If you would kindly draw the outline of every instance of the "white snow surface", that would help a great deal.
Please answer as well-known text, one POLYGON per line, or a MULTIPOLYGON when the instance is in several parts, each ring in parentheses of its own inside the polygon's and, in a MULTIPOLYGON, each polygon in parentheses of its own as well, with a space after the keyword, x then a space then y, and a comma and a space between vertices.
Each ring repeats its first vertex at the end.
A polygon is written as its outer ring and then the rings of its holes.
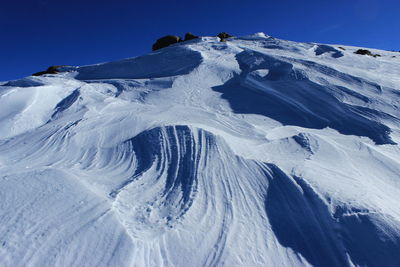
POLYGON ((68 67, 61 74, 27 78, 1 83, 0 91, 0 266, 387 266, 400 265, 400 53, 369 49, 381 57, 354 54, 358 47, 284 41, 259 33, 222 42, 214 36, 181 43, 135 58, 81 67, 68 67))

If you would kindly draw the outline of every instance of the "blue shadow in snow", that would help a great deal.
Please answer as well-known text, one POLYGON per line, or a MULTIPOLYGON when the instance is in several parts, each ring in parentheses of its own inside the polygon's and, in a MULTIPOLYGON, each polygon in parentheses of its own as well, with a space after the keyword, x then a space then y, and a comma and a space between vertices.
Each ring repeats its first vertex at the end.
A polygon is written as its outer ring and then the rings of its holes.
POLYGON ((343 240, 346 247, 353 262, 360 266, 385 267, 400 266, 400 236, 398 230, 396 232, 386 226, 380 226, 379 222, 380 218, 374 214, 353 214, 345 216, 339 218, 342 231, 343 240))
POLYGON ((246 51, 237 55, 237 60, 242 70, 242 74, 237 76, 220 86, 212 87, 216 91, 222 93, 222 98, 228 100, 234 112, 246 114, 260 114, 271 118, 285 125, 293 125, 308 128, 321 129, 327 127, 333 128, 343 134, 369 137, 377 144, 394 144, 390 137, 390 128, 376 120, 376 117, 384 117, 388 114, 377 114, 377 111, 368 108, 349 105, 337 99, 329 89, 310 80, 302 73, 294 69, 292 64, 266 55, 261 56, 261 62, 254 66, 246 62, 254 55, 246 51), (256 75, 253 70, 269 70, 267 75, 263 77, 256 75))
POLYGON ((344 252, 332 226, 333 221, 328 210, 321 200, 316 197, 312 191, 304 187, 303 192, 299 185, 274 165, 268 164, 269 169, 272 171, 272 175, 265 174, 269 179, 269 184, 265 202, 266 212, 273 231, 278 240, 283 246, 292 248, 294 252, 300 254, 312 265, 318 267, 342 267, 349 266, 344 252))
POLYGON ((400 222, 388 217, 362 210, 340 206, 336 207, 336 212, 332 214, 327 204, 323 202, 320 196, 304 180, 297 177, 289 177, 273 164, 267 164, 272 174, 265 173, 269 183, 265 201, 266 212, 273 231, 281 245, 292 248, 295 253, 299 253, 312 265, 318 267, 350 266, 348 256, 353 264, 359 266, 386 267, 399 266, 400 260, 400 222))
POLYGON ((192 196, 197 190, 197 182, 198 168, 200 157, 200 152, 197 148, 202 146, 203 139, 208 143, 214 142, 214 137, 210 134, 200 130, 197 134, 198 138, 196 143, 191 129, 186 126, 168 126, 164 127, 159 127, 149 130, 143 132, 129 140, 125 141, 134 152, 136 161, 136 169, 131 177, 110 193, 110 197, 115 197, 121 189, 137 179, 155 164, 158 175, 157 179, 164 177, 166 180, 162 195, 170 203, 179 202, 183 209, 190 207, 192 200, 192 196), (183 199, 176 199, 181 196, 183 199))

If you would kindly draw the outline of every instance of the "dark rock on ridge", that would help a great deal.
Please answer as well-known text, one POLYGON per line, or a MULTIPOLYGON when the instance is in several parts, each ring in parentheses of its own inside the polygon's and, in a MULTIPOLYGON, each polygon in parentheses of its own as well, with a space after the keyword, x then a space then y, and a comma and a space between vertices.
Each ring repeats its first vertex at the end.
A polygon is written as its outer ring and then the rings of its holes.
POLYGON ((153 44, 152 49, 154 51, 168 46, 182 41, 182 39, 178 36, 172 35, 168 35, 163 37, 157 39, 157 41, 153 44))

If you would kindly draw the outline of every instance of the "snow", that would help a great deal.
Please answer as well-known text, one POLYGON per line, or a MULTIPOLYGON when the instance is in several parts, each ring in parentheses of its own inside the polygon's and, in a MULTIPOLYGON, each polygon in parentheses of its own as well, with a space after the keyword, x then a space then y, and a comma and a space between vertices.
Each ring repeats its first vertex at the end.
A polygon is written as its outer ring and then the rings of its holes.
POLYGON ((65 67, 61 74, 32 77, 1 83, 0 90, 0 266, 396 266, 400 261, 400 146, 400 55, 395 52, 370 50, 382 56, 377 58, 354 54, 356 47, 321 44, 292 42, 273 38, 263 33, 220 41, 215 37, 207 37, 178 44, 135 58, 81 67, 65 67))

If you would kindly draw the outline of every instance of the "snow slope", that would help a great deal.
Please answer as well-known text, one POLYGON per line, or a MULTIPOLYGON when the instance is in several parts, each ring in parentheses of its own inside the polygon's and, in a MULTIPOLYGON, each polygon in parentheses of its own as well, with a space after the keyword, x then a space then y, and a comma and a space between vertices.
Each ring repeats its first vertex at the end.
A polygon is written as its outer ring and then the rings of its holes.
POLYGON ((355 47, 284 41, 259 33, 222 42, 217 37, 205 37, 171 46, 140 57, 81 67, 68 67, 61 73, 0 83, 0 266, 400 266, 400 260, 400 69, 400 53, 372 50, 382 56, 377 58, 354 54, 355 47))

